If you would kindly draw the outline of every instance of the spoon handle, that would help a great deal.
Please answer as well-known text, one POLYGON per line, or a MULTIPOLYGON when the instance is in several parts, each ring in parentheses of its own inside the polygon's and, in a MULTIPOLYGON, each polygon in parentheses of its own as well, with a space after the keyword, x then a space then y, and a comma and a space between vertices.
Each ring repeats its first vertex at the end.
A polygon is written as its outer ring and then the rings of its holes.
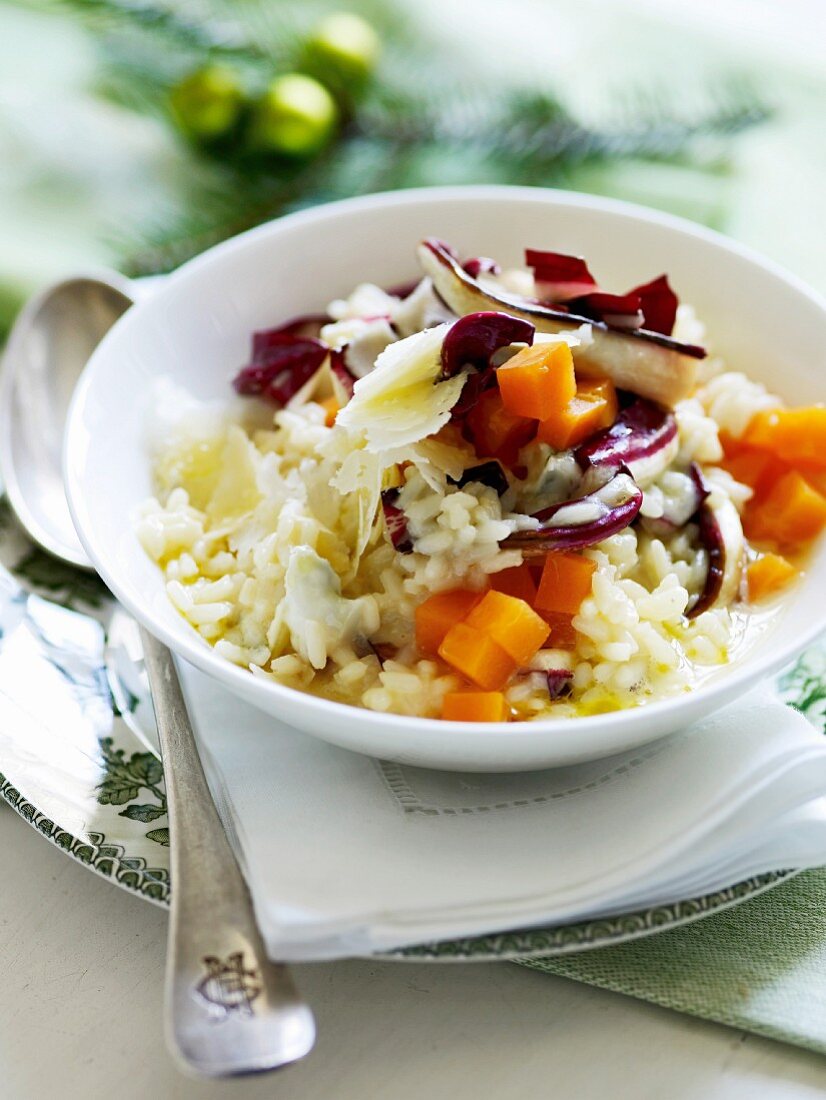
POLYGON ((286 967, 268 960, 255 920, 250 895, 221 824, 207 784, 173 659, 169 649, 141 628, 146 670, 151 688, 164 764, 171 845, 172 897, 166 973, 166 1025, 169 1046, 189 1070, 208 1076, 232 1075, 278 1068, 305 1056, 315 1043, 315 1024, 309 1008, 303 1004, 286 967))

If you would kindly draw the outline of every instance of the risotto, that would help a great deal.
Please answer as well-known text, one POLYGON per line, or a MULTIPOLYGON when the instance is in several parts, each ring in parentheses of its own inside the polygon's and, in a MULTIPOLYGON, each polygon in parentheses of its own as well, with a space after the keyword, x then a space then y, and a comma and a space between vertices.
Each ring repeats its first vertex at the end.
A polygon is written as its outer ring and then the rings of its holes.
POLYGON ((800 554, 826 523, 826 408, 789 409, 763 387, 706 355, 701 322, 679 302, 664 275, 623 295, 603 291, 580 258, 529 249, 526 270, 504 271, 484 256, 462 262, 448 245, 429 239, 418 249, 424 277, 392 292, 365 283, 318 315, 300 317, 253 335, 250 361, 235 377, 237 396, 215 405, 199 404, 169 383, 157 396, 151 447, 156 494, 136 517, 137 537, 164 572, 169 599, 199 635, 225 659, 287 686, 376 711, 474 721, 572 717, 633 706, 686 691, 733 656, 799 570, 800 554))

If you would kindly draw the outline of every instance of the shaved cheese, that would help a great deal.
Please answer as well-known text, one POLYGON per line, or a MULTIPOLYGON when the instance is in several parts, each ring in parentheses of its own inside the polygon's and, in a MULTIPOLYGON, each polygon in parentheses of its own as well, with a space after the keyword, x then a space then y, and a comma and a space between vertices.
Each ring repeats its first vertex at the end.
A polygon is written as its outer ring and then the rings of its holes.
POLYGON ((368 451, 379 452, 413 443, 437 432, 447 421, 464 385, 465 374, 459 374, 441 383, 435 383, 441 369, 440 355, 442 344, 449 325, 445 324, 413 335, 389 345, 378 358, 373 371, 357 381, 350 401, 338 414, 337 425, 364 437, 368 451))

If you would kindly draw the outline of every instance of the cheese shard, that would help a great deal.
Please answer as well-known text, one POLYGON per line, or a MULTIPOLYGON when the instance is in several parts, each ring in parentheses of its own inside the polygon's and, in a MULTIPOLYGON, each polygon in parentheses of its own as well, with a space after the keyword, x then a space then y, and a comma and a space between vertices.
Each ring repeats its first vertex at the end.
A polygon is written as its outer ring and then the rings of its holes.
POLYGON ((442 382, 436 382, 441 369, 440 357, 442 344, 449 325, 443 324, 391 344, 380 354, 372 371, 356 382, 352 398, 339 412, 336 425, 364 438, 367 451, 380 452, 414 443, 438 432, 449 419, 451 410, 458 399, 465 381, 465 374, 461 373, 442 382))

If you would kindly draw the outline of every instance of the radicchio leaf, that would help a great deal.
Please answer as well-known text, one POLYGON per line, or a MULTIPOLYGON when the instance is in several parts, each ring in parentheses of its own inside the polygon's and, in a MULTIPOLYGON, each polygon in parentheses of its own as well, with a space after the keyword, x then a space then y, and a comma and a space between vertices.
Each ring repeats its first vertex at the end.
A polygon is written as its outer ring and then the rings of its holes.
POLYGON ((533 268, 537 289, 537 296, 540 300, 553 303, 566 302, 570 299, 587 294, 596 289, 597 285, 583 258, 554 252, 526 249, 526 265, 533 268))
POLYGON ((463 265, 463 268, 471 277, 476 278, 481 274, 497 275, 501 273, 501 267, 495 260, 489 257, 480 256, 468 259, 463 265))
POLYGON ((441 354, 441 380, 451 377, 466 367, 471 366, 484 375, 492 369, 490 360, 494 353, 501 348, 514 343, 532 344, 535 330, 531 323, 502 312, 484 311, 465 315, 453 324, 444 339, 441 354))
POLYGON ((567 308, 573 313, 596 320, 605 322, 614 328, 622 328, 632 330, 640 328, 644 322, 640 296, 633 292, 623 295, 617 295, 599 291, 594 291, 566 301, 567 308))
POLYGON ((578 549, 598 543, 628 526, 637 517, 644 497, 626 468, 622 468, 616 472, 599 488, 579 498, 555 504, 535 514, 541 525, 538 529, 516 532, 504 539, 503 546, 519 547, 525 556, 537 556, 551 550, 578 549))
POLYGON ((401 299, 406 299, 418 286, 421 281, 421 277, 392 286, 384 291, 389 295, 401 299))
POLYGON ((399 488, 392 488, 381 491, 381 499, 386 528, 393 547, 400 553, 412 553, 413 543, 408 531, 407 518, 402 508, 398 505, 399 493, 399 488))
POLYGON ((692 461, 689 466, 689 474, 695 487, 697 499, 697 503, 695 511, 703 504, 710 495, 711 491, 710 487, 700 467, 696 462, 692 461))
POLYGON ((640 521, 647 532, 661 538, 670 536, 690 522, 694 518, 710 492, 699 466, 692 462, 686 475, 681 475, 688 483, 688 491, 683 499, 678 499, 666 507, 662 515, 657 517, 643 516, 640 521))
POLYGON ((708 559, 708 568, 702 592, 687 614, 690 619, 715 606, 727 606, 737 595, 742 578, 744 539, 740 517, 732 501, 724 495, 714 495, 702 504, 696 518, 699 529, 699 541, 706 551, 708 559))
POLYGON ((573 672, 566 669, 552 669, 545 672, 549 696, 551 700, 555 700, 570 694, 573 686, 573 672))
POLYGON ((687 618, 694 618, 714 605, 719 597, 724 579, 726 549, 722 531, 712 509, 705 504, 701 507, 698 518, 700 544, 705 548, 708 559, 708 567, 703 589, 697 601, 687 613, 687 618))
POLYGON ((460 478, 456 483, 460 489, 471 483, 479 483, 494 489, 501 498, 509 489, 508 480, 500 463, 494 459, 464 470, 460 478))
POLYGON ((356 380, 355 376, 346 365, 345 354, 347 346, 346 344, 341 347, 330 351, 330 368, 335 386, 341 390, 340 395, 344 400, 340 403, 344 404, 352 397, 356 380))
POLYGON ((677 424, 674 414, 652 401, 642 398, 637 398, 620 411, 613 425, 591 437, 574 450, 574 455, 581 468, 598 467, 614 469, 627 466, 635 477, 644 477, 649 479, 672 460, 677 438, 677 424))
POLYGON ((252 353, 252 361, 256 363, 257 357, 274 343, 278 343, 281 337, 288 336, 308 337, 314 339, 318 338, 322 327, 329 323, 330 317, 325 314, 316 313, 299 315, 276 327, 258 331, 253 334, 252 353))
POLYGON ((629 293, 639 297, 644 318, 643 326, 646 330, 661 333, 667 336, 672 335, 677 313, 678 299, 664 274, 646 284, 633 288, 629 293))
POLYGON ((247 396, 260 396, 279 406, 286 405, 319 370, 328 354, 329 348, 319 340, 270 329, 267 333, 256 333, 253 342, 253 362, 239 372, 232 383, 237 393, 247 396))

